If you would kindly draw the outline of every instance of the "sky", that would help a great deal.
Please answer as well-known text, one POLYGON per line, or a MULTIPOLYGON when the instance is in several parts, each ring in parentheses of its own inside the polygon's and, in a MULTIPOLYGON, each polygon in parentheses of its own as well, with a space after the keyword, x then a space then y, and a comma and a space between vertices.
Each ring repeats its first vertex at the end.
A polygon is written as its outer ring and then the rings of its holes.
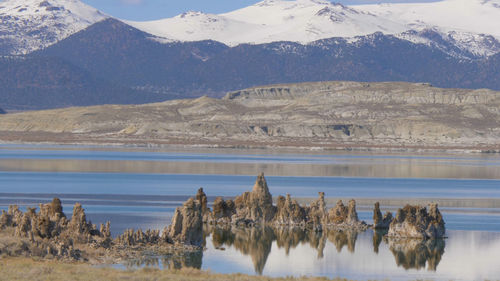
MULTIPOLYGON (((201 11, 207 13, 220 13, 227 12, 254 4, 262 0, 81 0, 84 2, 110 15, 121 19, 141 21, 161 19, 163 18, 172 17, 187 11, 201 11)), ((338 2, 346 5, 383 3, 434 2, 438 0, 335 0, 338 2)))

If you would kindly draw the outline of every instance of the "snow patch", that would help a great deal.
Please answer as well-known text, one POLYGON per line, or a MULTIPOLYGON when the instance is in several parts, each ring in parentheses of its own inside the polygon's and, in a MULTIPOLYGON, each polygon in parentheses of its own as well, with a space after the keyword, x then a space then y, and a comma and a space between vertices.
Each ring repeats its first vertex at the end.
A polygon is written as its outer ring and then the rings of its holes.
POLYGON ((6 0, 1 3, 0 16, 0 40, 4 42, 9 42, 11 55, 17 55, 29 53, 35 50, 47 47, 91 25, 108 17, 99 11, 77 0, 6 0))

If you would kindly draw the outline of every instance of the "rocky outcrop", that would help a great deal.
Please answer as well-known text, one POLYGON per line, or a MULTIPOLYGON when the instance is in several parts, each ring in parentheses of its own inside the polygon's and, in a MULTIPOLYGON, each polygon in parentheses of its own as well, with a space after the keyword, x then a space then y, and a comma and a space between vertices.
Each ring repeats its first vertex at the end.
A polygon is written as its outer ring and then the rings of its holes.
POLYGON ((317 230, 321 230, 324 222, 327 217, 327 210, 325 200, 325 196, 324 192, 319 192, 318 195, 318 199, 310 204, 310 206, 306 207, 306 221, 313 226, 313 228, 317 230))
POLYGON ((261 173, 258 177, 251 192, 246 192, 235 198, 236 213, 235 217, 232 219, 233 223, 239 224, 243 223, 247 225, 252 224, 268 223, 272 222, 276 212, 276 208, 273 204, 273 200, 263 173, 261 173))
POLYGON ((241 146, 258 147, 268 146, 340 148, 419 149, 464 149, 500 151, 498 140, 500 136, 500 93, 487 90, 440 89, 419 83, 318 82, 312 83, 267 86, 244 90, 228 95, 226 99, 213 99, 205 97, 191 100, 176 100, 153 104, 126 106, 101 106, 42 111, 31 111, 0 115, 0 139, 7 141, 47 141, 60 142, 62 137, 69 142, 98 142, 143 143, 160 144, 165 141, 185 145, 241 146))
POLYGON ((72 219, 68 221, 63 211, 61 202, 58 198, 54 198, 52 202, 47 204, 40 204, 38 214, 35 208, 28 208, 25 213, 21 212, 17 206, 10 206, 7 212, 4 211, 0 217, 0 229, 6 229, 11 228, 14 237, 20 239, 25 246, 21 248, 20 254, 32 256, 49 257, 61 259, 73 259, 77 260, 81 258, 81 251, 75 248, 75 244, 85 244, 97 247, 108 248, 111 242, 110 233, 110 224, 102 225, 99 231, 94 224, 86 220, 86 216, 83 208, 78 203, 74 206, 72 219))
POLYGON ((348 208, 343 204, 342 200, 339 200, 334 208, 330 209, 328 213, 327 222, 327 223, 338 224, 344 223, 347 219, 348 212, 348 208))
POLYGON ((144 233, 140 228, 136 231, 133 229, 126 229, 124 233, 116 238, 116 242, 121 245, 129 246, 142 245, 142 246, 147 245, 158 244, 167 240, 165 236, 160 236, 160 230, 148 230, 144 233))
POLYGON ((208 223, 215 224, 227 224, 225 225, 231 224, 232 218, 232 216, 236 214, 236 206, 233 200, 229 200, 225 201, 222 197, 217 197, 214 202, 213 205, 213 211, 210 222, 208 223))
POLYGON ((388 235, 389 237, 404 238, 416 238, 420 239, 437 238, 443 238, 445 234, 445 224, 441 214, 439 211, 437 204, 430 204, 428 213, 426 208, 421 206, 415 206, 407 205, 403 208, 399 209, 395 218, 390 225, 388 235))
POLYGON ((201 209, 202 213, 203 221, 206 222, 210 219, 210 210, 208 207, 208 202, 207 197, 204 191, 203 192, 203 188, 199 188, 195 197, 197 201, 201 204, 201 209))
POLYGON ((380 203, 376 202, 374 207, 374 211, 373 220, 374 221, 373 226, 374 229, 388 229, 393 219, 393 216, 391 212, 386 212, 384 216, 382 216, 382 214, 380 210, 380 203))
POLYGON ((178 207, 175 211, 171 225, 165 229, 169 240, 170 238, 173 242, 196 246, 201 246, 203 241, 203 226, 202 205, 200 201, 190 198, 184 203, 182 207, 178 207))
POLYGON ((300 225, 304 226, 306 223, 306 210, 301 206, 299 204, 296 200, 292 200, 290 194, 287 194, 286 198, 280 195, 277 200, 277 211, 274 219, 274 223, 278 225, 290 225, 288 226, 300 225))
POLYGON ((356 209, 356 204, 355 200, 350 200, 347 208, 343 203, 342 200, 339 200, 334 208, 330 209, 327 215, 325 223, 327 226, 340 229, 355 229, 360 230, 365 229, 369 226, 364 222, 359 220, 356 209))
MULTIPOLYGON (((356 202, 351 199, 347 207, 343 205, 342 201, 339 201, 335 207, 328 212, 325 201, 325 194, 319 191, 318 199, 311 202, 309 206, 302 206, 288 194, 284 197, 279 195, 276 200, 276 206, 273 205, 273 201, 264 174, 260 174, 257 179, 251 192, 246 192, 241 195, 236 197, 234 203, 231 199, 226 201, 220 197, 216 198, 213 204, 213 211, 204 217, 204 222, 215 225, 227 225, 252 226, 266 224, 277 226, 300 227, 305 227, 313 229, 316 231, 322 231, 324 227, 342 229, 351 229, 362 230, 368 227, 365 222, 359 221, 356 209, 356 202)), ((207 198, 204 193, 199 198, 207 198)), ((199 190, 198 194, 202 194, 199 190)))

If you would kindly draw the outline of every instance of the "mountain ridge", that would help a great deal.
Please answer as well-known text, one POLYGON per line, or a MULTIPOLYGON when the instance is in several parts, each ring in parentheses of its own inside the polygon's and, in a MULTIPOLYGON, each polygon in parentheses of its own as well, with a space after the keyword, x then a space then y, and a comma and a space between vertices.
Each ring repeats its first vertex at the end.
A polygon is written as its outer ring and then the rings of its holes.
MULTIPOLYGON (((447 34, 435 27, 407 31, 397 34, 386 34, 379 32, 353 37, 332 37, 318 40, 305 44, 288 41, 283 41, 261 44, 240 44, 232 47, 220 42, 211 40, 187 42, 165 39, 138 29, 112 17, 98 14, 99 21, 94 23, 86 22, 86 27, 54 43, 24 55, 1 55, 10 41, 0 40, 0 106, 7 110, 29 110, 56 107, 117 103, 144 103, 206 95, 214 97, 221 97, 228 92, 259 85, 316 81, 345 80, 375 82, 392 81, 427 82, 439 87, 486 88, 500 90, 500 54, 494 50, 500 49, 500 43, 492 35, 474 35, 470 40, 460 32, 451 31, 447 34), (462 38, 469 45, 464 47, 462 38)), ((253 5, 257 9, 275 7, 279 2, 294 6, 296 14, 301 12, 331 21, 335 20, 335 8, 346 17, 358 13, 350 7, 322 1, 300 0, 294 1, 270 0, 253 5), (305 10, 298 9, 297 3, 309 8, 305 10)), ((19 3, 32 3, 33 12, 41 6, 50 10, 45 13, 60 13, 59 8, 79 4, 79 0, 25 0, 19 3)), ((97 13, 95 9, 85 6, 91 17, 97 13)), ((278 18, 272 19, 278 24, 287 19, 278 18)), ((0 4, 0 12, 6 8, 0 4)), ((22 5, 14 12, 24 9, 22 5)), ((65 7, 62 12, 71 10, 65 7)))
POLYGON ((412 4, 344 5, 327 1, 305 0, 265 0, 253 5, 222 14, 208 14, 201 12, 187 12, 177 16, 160 20, 139 22, 125 21, 126 23, 151 34, 171 40, 184 42, 210 40, 221 42, 231 47, 241 44, 262 44, 283 41, 295 42, 306 45, 319 40, 336 37, 353 38, 380 32, 386 35, 390 35, 419 44, 437 44, 433 39, 419 35, 427 29, 440 34, 440 39, 478 57, 485 57, 500 52, 500 33, 496 27, 500 25, 500 10, 494 4, 500 5, 498 0, 485 1, 477 0, 445 0, 437 2, 412 4), (464 23, 465 18, 472 22, 471 27, 464 23))

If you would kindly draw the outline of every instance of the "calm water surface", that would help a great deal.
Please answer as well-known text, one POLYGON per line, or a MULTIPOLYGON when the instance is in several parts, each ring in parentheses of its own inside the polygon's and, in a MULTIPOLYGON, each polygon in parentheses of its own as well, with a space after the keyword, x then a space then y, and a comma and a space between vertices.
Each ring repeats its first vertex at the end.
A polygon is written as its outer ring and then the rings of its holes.
MULTIPOLYGON (((441 155, 419 155, 354 153, 271 153, 259 151, 219 150, 189 150, 175 151, 51 146, 53 147, 0 145, 0 209, 5 210, 9 204, 18 204, 23 208, 50 201, 55 195, 62 199, 65 212, 70 215, 73 203, 81 201, 93 223, 111 221, 113 236, 130 227, 163 229, 169 223, 174 209, 203 186, 211 202, 215 196, 233 197, 252 188, 256 173, 265 171, 272 195, 289 193, 295 197, 316 197, 318 191, 324 191, 327 197, 344 198, 364 198, 358 209, 360 218, 371 223, 373 200, 395 201, 400 198, 429 201, 445 198, 452 200, 447 206, 441 208, 446 222, 449 238, 438 242, 426 243, 390 241, 371 231, 360 233, 315 233, 269 229, 255 229, 251 231, 207 229, 206 250, 202 253, 180 257, 156 257, 143 261, 131 261, 121 267, 150 265, 162 267, 193 266, 222 273, 235 272, 276 276, 305 275, 339 277, 362 280, 371 279, 405 280, 410 279, 463 280, 500 279, 500 267, 500 157, 494 154, 468 155, 445 154, 441 155)), ((382 205, 383 210, 395 211, 397 204, 382 205)))

